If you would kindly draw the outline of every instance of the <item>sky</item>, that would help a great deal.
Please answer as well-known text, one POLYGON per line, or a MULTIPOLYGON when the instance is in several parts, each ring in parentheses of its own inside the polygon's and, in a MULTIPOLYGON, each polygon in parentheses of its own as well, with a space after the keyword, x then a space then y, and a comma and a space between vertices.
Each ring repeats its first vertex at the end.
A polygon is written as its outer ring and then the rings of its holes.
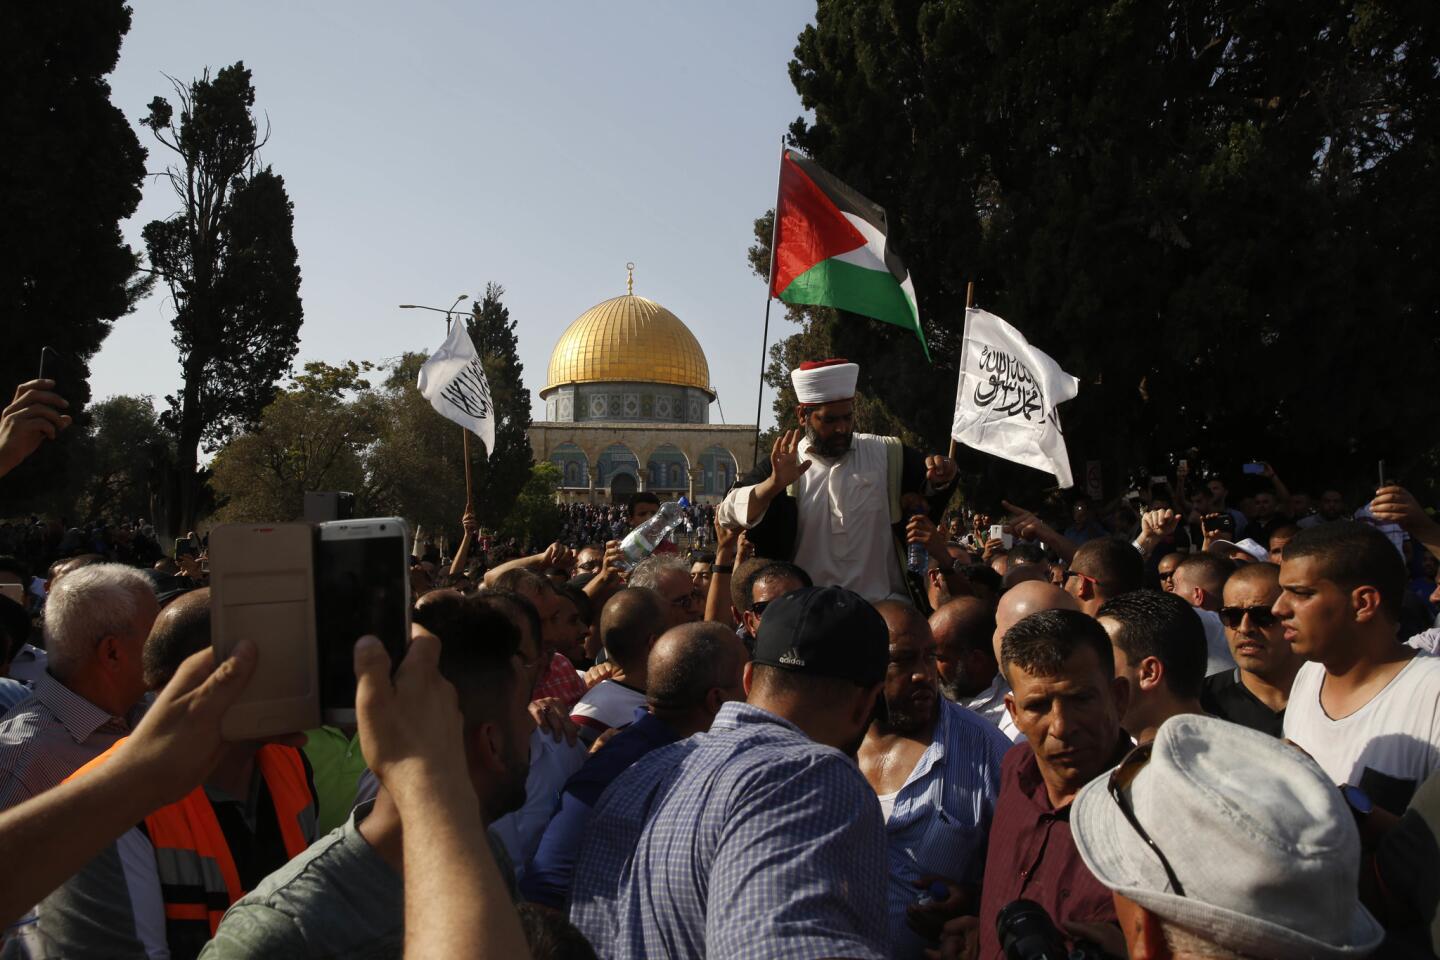
MULTIPOLYGON (((111 82, 113 101, 136 126, 154 174, 175 158, 136 122, 155 95, 174 99, 166 74, 183 81, 242 59, 252 71, 257 111, 271 126, 261 160, 283 176, 294 208, 305 317, 296 362, 386 361, 408 350, 432 351, 444 338, 443 316, 397 309, 401 302, 447 307, 462 292, 478 298, 489 280, 504 285, 536 420, 551 349, 570 322, 595 303, 625 293, 626 261, 635 262, 635 292, 668 307, 693 330, 707 356, 720 407, 711 406, 711 422, 754 423, 766 288, 745 261, 754 219, 773 206, 781 136, 803 109, 786 72, 799 31, 814 18, 814 0, 755 0, 706 4, 677 0, 406 2, 139 0, 111 82)), ((174 310, 162 286, 118 323, 91 364, 93 395, 147 394, 159 399, 181 385, 169 320, 174 310)), ((143 224, 176 213, 179 202, 164 178, 151 178, 124 234, 140 250, 143 224)), ((778 307, 772 313, 771 340, 787 326, 778 307)), ((767 391, 761 423, 774 422, 767 391)))

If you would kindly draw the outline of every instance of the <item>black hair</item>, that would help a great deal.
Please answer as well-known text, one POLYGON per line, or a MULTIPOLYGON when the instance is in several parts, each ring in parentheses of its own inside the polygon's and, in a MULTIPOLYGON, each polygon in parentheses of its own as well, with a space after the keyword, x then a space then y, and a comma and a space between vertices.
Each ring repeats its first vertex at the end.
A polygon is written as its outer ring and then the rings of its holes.
POLYGON ((587 625, 593 624, 594 610, 593 603, 590 597, 572 580, 560 585, 557 592, 570 601, 575 607, 581 621, 587 625))
POLYGON ((1003 579, 1000 574, 987 564, 983 563, 974 563, 963 567, 962 572, 970 582, 987 588, 993 593, 998 595, 1003 590, 1003 579))
POLYGON ((494 581, 490 588, 514 592, 518 592, 526 586, 536 593, 554 589, 554 585, 549 578, 524 567, 514 567, 499 575, 494 581))
POLYGON ((535 960, 597 960, 597 954, 583 934, 561 914, 530 903, 521 903, 516 909, 529 950, 528 955, 535 960))
POLYGON ((1393 620, 1399 622, 1407 580, 1404 562, 1388 537, 1370 525, 1350 520, 1321 524, 1302 530, 1286 543, 1282 554, 1285 561, 1314 557, 1320 561, 1322 576, 1349 591, 1362 586, 1372 586, 1380 593, 1382 609, 1393 620))
POLYGON ((455 687, 461 711, 468 726, 494 721, 503 721, 506 715, 507 693, 519 679, 514 658, 519 652, 520 632, 515 622, 483 595, 462 596, 457 594, 423 606, 415 613, 415 622, 437 636, 441 643, 439 666, 440 674, 455 687))
POLYGON ((1188 555, 1175 568, 1173 573, 1178 575, 1183 570, 1192 572, 1186 574, 1187 579, 1196 575, 1207 582, 1216 584, 1213 593, 1220 594, 1225 583, 1238 567, 1233 561, 1207 552, 1188 555))
POLYGON ((1033 613, 1011 626, 1004 635, 1001 646, 1001 666, 1007 669, 1012 663, 1032 674, 1051 676, 1058 674, 1069 659, 1079 650, 1087 648, 1095 653, 1103 672, 1108 676, 1114 675, 1114 654, 1108 634, 1092 617, 1075 610, 1056 609, 1033 613))
POLYGON ((511 590, 492 588, 474 596, 481 602, 491 606, 508 618, 517 631, 517 647, 523 640, 522 628, 527 628, 537 650, 542 648, 541 632, 542 628, 538 611, 532 602, 524 596, 511 590))
POLYGON ((1068 568, 1092 578, 1099 584, 1101 594, 1108 598, 1139 589, 1142 585, 1144 573, 1144 560, 1132 544, 1115 538, 1105 537, 1088 541, 1078 548, 1068 568))
POLYGON ((754 587, 763 580, 773 580, 792 579, 801 583, 802 587, 807 588, 814 586, 811 576, 802 568, 792 562, 774 560, 767 562, 749 574, 744 580, 743 595, 745 600, 744 609, 753 612, 754 604, 754 587))
POLYGON ((1204 627, 1194 608, 1183 599, 1171 593, 1146 589, 1123 594, 1105 602, 1097 611, 1097 618, 1112 618, 1120 627, 1111 635, 1115 646, 1124 652, 1128 662, 1134 666, 1147 657, 1156 657, 1164 667, 1164 680, 1173 694, 1186 698, 1198 698, 1202 690, 1208 659, 1208 651, 1204 627))
POLYGON ((659 497, 655 493, 648 491, 639 491, 630 496, 627 502, 626 511, 627 519, 634 516, 636 505, 643 503, 652 504, 658 508, 661 504, 659 497))

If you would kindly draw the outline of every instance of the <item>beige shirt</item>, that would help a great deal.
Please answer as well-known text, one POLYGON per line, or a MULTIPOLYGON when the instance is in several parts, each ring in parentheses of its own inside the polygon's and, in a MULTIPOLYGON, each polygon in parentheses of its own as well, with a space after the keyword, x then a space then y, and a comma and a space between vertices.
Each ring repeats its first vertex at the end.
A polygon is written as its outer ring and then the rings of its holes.
MULTIPOLYGON (((811 453, 809 439, 802 440, 798 452, 802 461, 811 460, 811 466, 795 481, 794 492, 798 508, 798 527, 794 562, 807 572, 817 586, 838 585, 852 590, 871 602, 892 598, 908 600, 890 525, 887 451, 881 438, 866 434, 853 434, 851 449, 837 459, 827 459, 811 453)), ((744 523, 754 486, 732 489, 716 512, 718 522, 733 529, 747 529, 753 525, 744 523)))

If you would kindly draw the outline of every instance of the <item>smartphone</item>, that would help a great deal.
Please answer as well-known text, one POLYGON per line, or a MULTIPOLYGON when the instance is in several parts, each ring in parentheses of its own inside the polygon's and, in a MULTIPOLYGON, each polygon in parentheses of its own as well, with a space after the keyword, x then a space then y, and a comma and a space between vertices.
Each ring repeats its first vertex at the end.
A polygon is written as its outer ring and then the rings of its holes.
POLYGON ((56 370, 61 355, 52 347, 46 345, 41 348, 39 369, 36 379, 47 379, 47 368, 48 368, 51 380, 55 378, 56 370))
POLYGON ((1394 484, 1394 480, 1388 476, 1386 461, 1382 459, 1378 463, 1378 479, 1379 489, 1394 484))
POLYGON ((1243 464, 1242 469, 1243 473, 1249 475, 1263 475, 1265 467, 1263 463, 1252 462, 1243 464))
POLYGON ((382 642, 394 667, 399 664, 408 649, 411 606, 407 531, 403 520, 394 517, 340 520, 318 524, 315 561, 316 619, 322 716, 325 724, 350 725, 356 723, 353 647, 361 635, 374 635, 382 642))
POLYGON ((1178 462, 1178 469, 1183 472, 1188 472, 1188 461, 1185 459, 1180 459, 1178 462))
POLYGON ((316 616, 314 564, 315 532, 312 525, 301 522, 267 524, 226 524, 215 527, 210 536, 212 644, 217 663, 228 657, 242 638, 248 638, 259 647, 259 661, 249 685, 222 718, 221 733, 226 740, 248 740, 302 731, 321 725, 319 666, 316 653, 316 616))
POLYGON ((24 607, 26 602, 24 585, 19 583, 4 583, 0 585, 0 595, 5 597, 24 607))
POLYGON ((1168 478, 1164 476, 1152 475, 1150 478, 1150 484, 1153 486, 1162 486, 1168 483, 1168 478))
POLYGON ((187 537, 175 539, 174 556, 177 560, 182 556, 195 556, 198 552, 194 541, 187 537))

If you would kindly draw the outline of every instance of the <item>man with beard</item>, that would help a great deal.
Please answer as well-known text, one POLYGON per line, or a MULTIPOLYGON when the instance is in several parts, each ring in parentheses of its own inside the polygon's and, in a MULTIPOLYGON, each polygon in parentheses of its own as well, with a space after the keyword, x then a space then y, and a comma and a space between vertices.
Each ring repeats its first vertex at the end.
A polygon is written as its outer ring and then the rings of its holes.
POLYGON ((1285 711, 1294 679, 1305 659, 1294 651, 1271 607, 1280 598, 1279 567, 1269 562, 1242 565, 1226 582, 1223 589, 1224 604, 1218 612, 1225 626, 1228 644, 1238 666, 1206 678, 1201 700, 1206 712, 1279 738, 1282 734, 1285 711))
POLYGON ((871 601, 910 596, 912 586, 903 566, 907 519, 901 500, 907 494, 921 495, 929 518, 938 524, 956 477, 955 463, 943 455, 926 456, 903 446, 898 438, 854 433, 854 398, 859 366, 841 359, 806 362, 790 375, 797 394, 797 427, 776 438, 770 457, 730 491, 717 511, 717 523, 729 529, 746 529, 758 556, 793 561, 808 572, 816 584, 844 586, 871 601))
MULTIPOLYGON (((375 800, 359 805, 346 823, 269 876, 225 913, 214 938, 201 954, 202 958, 353 956, 400 958, 404 947, 405 867, 402 859, 403 823, 394 799, 382 785, 375 800)), ((455 689, 463 721, 466 759, 484 822, 488 823, 523 804, 528 761, 527 743, 533 724, 527 709, 534 657, 522 658, 520 633, 506 616, 482 598, 453 595, 418 610, 415 625, 440 638, 439 672, 455 689)))
POLYGON ((599 799, 577 859, 569 902, 569 916, 602 957, 837 957, 880 960, 888 956, 885 917, 885 835, 877 799, 852 760, 873 717, 889 663, 886 622, 861 596, 839 587, 815 587, 787 594, 768 606, 743 681, 748 701, 723 705, 708 731, 652 752, 615 780, 599 799))
POLYGON ((991 723, 937 694, 937 646, 928 623, 914 607, 895 600, 876 604, 889 630, 889 662, 883 688, 885 708, 870 726, 858 754, 859 768, 877 795, 885 822, 888 851, 888 917, 892 958, 920 958, 938 940, 943 924, 950 918, 975 911, 1003 758, 1012 744, 991 723))

